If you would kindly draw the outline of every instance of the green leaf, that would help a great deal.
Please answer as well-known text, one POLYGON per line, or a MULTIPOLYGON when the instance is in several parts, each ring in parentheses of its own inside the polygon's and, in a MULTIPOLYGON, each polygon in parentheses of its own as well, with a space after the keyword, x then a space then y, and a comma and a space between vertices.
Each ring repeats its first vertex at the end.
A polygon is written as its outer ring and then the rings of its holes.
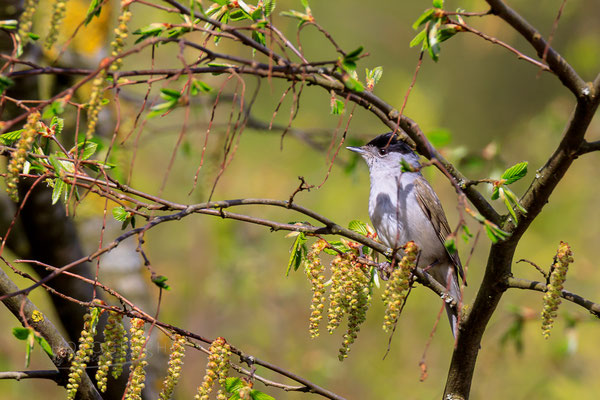
POLYGON ((514 206, 518 208, 521 213, 526 214, 527 210, 521 205, 516 195, 511 190, 506 187, 503 188, 503 189, 506 196, 514 206))
POLYGON ((309 8, 308 0, 301 0, 301 3, 305 9, 309 8))
POLYGON ((445 242, 444 245, 449 254, 453 254, 457 252, 456 243, 454 237, 448 237, 445 242))
POLYGON ((80 160, 86 160, 90 158, 96 152, 99 144, 93 141, 85 141, 83 142, 78 143, 77 147, 77 151, 79 155, 80 160))
POLYGON ((289 276, 290 271, 293 266, 294 271, 297 271, 301 264, 307 252, 307 249, 305 244, 307 240, 306 236, 303 232, 299 232, 291 248, 290 253, 291 253, 286 272, 286 276, 289 276))
POLYGON ((331 114, 335 115, 339 115, 343 114, 345 109, 345 105, 344 102, 338 99, 333 99, 331 103, 331 114))
POLYGON ((439 59, 439 55, 441 48, 440 48, 438 36, 439 22, 432 25, 429 30, 427 34, 427 49, 430 56, 436 63, 439 59))
POLYGON ((168 278, 162 275, 157 275, 159 276, 152 277, 152 282, 159 287, 166 290, 170 290, 172 288, 165 282, 169 279, 168 278))
POLYGON ((55 154, 51 154, 48 159, 50 162, 55 171, 56 174, 60 175, 64 170, 63 166, 58 159, 56 153, 55 154))
POLYGON ((515 225, 518 224, 518 219, 514 210, 508 199, 505 195, 505 192, 503 188, 501 188, 503 187, 499 188, 499 195, 500 197, 503 201, 506 207, 514 221, 515 225))
POLYGON ((250 393, 250 397, 254 400, 276 400, 273 397, 257 390, 252 389, 250 393))
POLYGON ((427 35, 427 31, 424 29, 418 33, 411 41, 409 44, 410 47, 414 47, 423 42, 423 48, 425 48, 425 42, 427 35))
POLYGON ((412 27, 415 31, 416 30, 422 25, 426 23, 432 19, 435 11, 434 9, 427 9, 421 14, 413 24, 412 27))
POLYGON ((487 225, 484 225, 485 230, 488 237, 492 242, 492 243, 496 243, 498 242, 498 238, 496 236, 493 232, 491 228, 486 224, 487 225))
POLYGON ((9 146, 11 145, 20 138, 23 131, 23 129, 13 131, 0 135, 0 143, 3 145, 9 146))
POLYGON ((528 162, 522 162, 513 166, 508 169, 502 174, 501 179, 505 180, 504 184, 508 185, 517 181, 523 178, 527 173, 528 162))
POLYGON ((353 220, 349 222, 348 229, 365 236, 369 233, 368 232, 367 224, 359 220, 353 220))
POLYGON ((463 224, 461 227, 463 231, 462 239, 466 242, 470 241, 468 240, 473 237, 473 235, 470 231, 470 230, 466 224, 463 224))
POLYGON ((161 91, 161 97, 166 100, 177 100, 181 97, 181 93, 179 91, 167 88, 163 88, 159 91, 161 91))
POLYGON ((359 81, 353 77, 348 75, 344 77, 344 82, 346 87, 351 90, 358 92, 363 92, 364 90, 364 85, 359 81))
POLYGON ((14 85, 14 81, 11 79, 2 75, 0 75, 0 94, 1 94, 8 88, 14 85))
POLYGON ((329 245, 334 248, 327 248, 327 247, 323 249, 324 252, 331 255, 338 255, 338 253, 335 249, 336 249, 342 253, 347 252, 351 249, 345 245, 342 241, 331 241, 330 240, 329 245))
POLYGON ((38 40, 40 36, 37 34, 30 32, 27 33, 27 34, 30 39, 34 41, 37 41, 38 40))
POLYGON ((121 206, 112 209, 112 213, 114 218, 118 221, 123 222, 131 218, 131 214, 127 211, 121 206))
POLYGON ((415 168, 411 165, 403 158, 400 160, 401 172, 415 172, 415 168))
POLYGON ((140 35, 140 37, 136 39, 135 44, 136 44, 148 38, 153 37, 157 37, 161 35, 167 28, 166 24, 160 23, 152 23, 149 25, 138 29, 133 32, 134 35, 140 35))
POLYGON ((85 25, 88 25, 94 17, 98 17, 100 15, 102 6, 101 7, 102 0, 91 0, 90 5, 87 11, 87 14, 85 20, 85 25))
POLYGON ((378 83, 382 76, 383 73, 383 69, 380 65, 372 70, 366 69, 366 74, 367 86, 371 89, 378 83))
POLYGON ((264 11, 265 17, 268 17, 273 12, 276 7, 276 0, 266 0, 264 4, 264 11))
POLYGON ((28 337, 31 330, 30 328, 19 327, 15 327, 12 331, 13 336, 20 340, 26 340, 28 337))
POLYGON ((438 8, 443 8, 443 0, 434 0, 432 1, 433 7, 438 8))
POLYGON ((63 113, 64 111, 64 106, 62 102, 60 101, 55 101, 46 107, 45 107, 41 117, 44 119, 49 119, 59 115, 63 113))
POLYGON ((51 346, 49 344, 46 339, 39 334, 35 334, 35 339, 41 347, 50 357, 54 357, 51 346))
POLYGON ((25 361, 26 367, 29 367, 30 363, 31 356, 31 352, 33 349, 35 342, 35 335, 33 330, 31 329, 29 332, 26 342, 26 359, 25 361))
POLYGON ((264 33, 259 31, 254 31, 253 29, 252 34, 252 39, 264 46, 266 45, 266 38, 264 33))
POLYGON ((52 193, 52 205, 56 204, 59 200, 63 191, 64 190, 66 185, 65 184, 60 178, 56 178, 55 180, 54 178, 54 185, 52 193))
POLYGON ((237 377, 230 377, 226 378, 225 386, 225 390, 230 393, 236 393, 242 388, 245 386, 241 379, 237 377))

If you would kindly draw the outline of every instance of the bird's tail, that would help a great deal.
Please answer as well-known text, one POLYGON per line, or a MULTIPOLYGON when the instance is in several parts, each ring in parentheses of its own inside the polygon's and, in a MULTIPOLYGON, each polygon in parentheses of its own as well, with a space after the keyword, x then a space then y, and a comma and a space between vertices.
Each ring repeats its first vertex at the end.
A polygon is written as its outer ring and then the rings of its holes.
POLYGON ((458 304, 461 300, 461 290, 457 275, 454 268, 447 268, 446 275, 446 280, 445 285, 448 289, 449 294, 456 302, 457 306, 453 308, 450 304, 446 304, 446 309, 453 335, 455 339, 458 332, 458 304))

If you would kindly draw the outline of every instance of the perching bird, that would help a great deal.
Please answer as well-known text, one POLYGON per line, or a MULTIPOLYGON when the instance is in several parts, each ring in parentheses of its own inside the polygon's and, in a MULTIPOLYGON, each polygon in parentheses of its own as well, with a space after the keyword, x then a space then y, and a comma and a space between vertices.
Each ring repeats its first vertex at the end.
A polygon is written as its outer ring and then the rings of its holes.
MULTIPOLYGON (((420 250, 418 266, 424 269, 437 281, 447 288, 450 295, 458 302, 460 298, 460 287, 458 275, 463 276, 462 266, 458 254, 449 252, 444 245, 446 238, 451 232, 443 209, 438 197, 430 185, 420 172, 419 156, 404 141, 398 140, 392 132, 378 136, 362 147, 348 147, 349 150, 359 153, 368 165, 370 173, 369 215, 380 240, 391 249, 396 249, 411 240, 417 244, 420 250), (409 164, 415 172, 402 172, 401 160, 409 164)), ((457 314, 456 309, 447 304, 446 307, 453 334, 456 334, 457 314)))

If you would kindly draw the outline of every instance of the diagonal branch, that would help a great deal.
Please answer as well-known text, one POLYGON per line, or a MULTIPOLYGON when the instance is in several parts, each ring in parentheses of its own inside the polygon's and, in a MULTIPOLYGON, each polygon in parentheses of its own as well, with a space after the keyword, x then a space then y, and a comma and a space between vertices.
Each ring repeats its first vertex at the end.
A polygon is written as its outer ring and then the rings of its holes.
MULTIPOLYGON (((6 298, 2 300, 3 303, 24 326, 30 326, 38 332, 47 340, 51 347, 54 355, 52 361, 60 373, 61 377, 60 385, 66 386, 67 382, 70 361, 73 356, 73 351, 65 339, 53 324, 27 297, 21 295, 6 298), (36 317, 32 318, 35 311, 36 317), (27 320, 22 320, 24 316, 27 320)), ((83 373, 78 393, 81 399, 102 399, 87 374, 83 373)), ((1 268, 0 270, 0 295, 16 292, 18 288, 1 268)))

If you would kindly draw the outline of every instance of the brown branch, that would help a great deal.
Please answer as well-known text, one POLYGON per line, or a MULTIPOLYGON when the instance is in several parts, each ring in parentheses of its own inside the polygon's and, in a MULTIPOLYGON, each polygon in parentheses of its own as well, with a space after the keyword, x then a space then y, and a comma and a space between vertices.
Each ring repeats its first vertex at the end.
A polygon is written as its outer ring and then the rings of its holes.
POLYGON ((14 371, 0 372, 0 379, 13 379, 19 381, 23 379, 47 379, 55 381, 59 386, 64 377, 59 371, 55 370, 32 370, 30 371, 14 371))
MULTIPOLYGON (((600 303, 595 303, 577 294, 565 290, 561 290, 561 297, 578 305, 590 311, 596 317, 600 318, 600 303)), ((509 277, 507 281, 507 286, 510 288, 515 288, 527 290, 532 290, 546 293, 547 287, 546 283, 511 277, 509 277)))
MULTIPOLYGON (((58 369, 61 376, 59 385, 66 386, 67 382, 70 362, 74 354, 70 346, 58 330, 48 318, 25 296, 15 296, 5 297, 6 294, 18 291, 18 288, 1 268, 0 270, 0 294, 3 298, 2 302, 24 326, 30 326, 38 332, 47 340, 51 347, 54 355, 51 359, 54 364, 58 369), (26 320, 22 319, 24 314, 26 320), (35 318, 32 317, 35 311, 35 318)), ((100 396, 87 374, 81 375, 81 381, 78 393, 80 399, 91 399, 102 400, 100 396)))
POLYGON ((579 148, 577 152, 577 155, 582 155, 587 153, 596 151, 600 151, 600 139, 599 141, 595 141, 591 142, 583 141, 579 148))

